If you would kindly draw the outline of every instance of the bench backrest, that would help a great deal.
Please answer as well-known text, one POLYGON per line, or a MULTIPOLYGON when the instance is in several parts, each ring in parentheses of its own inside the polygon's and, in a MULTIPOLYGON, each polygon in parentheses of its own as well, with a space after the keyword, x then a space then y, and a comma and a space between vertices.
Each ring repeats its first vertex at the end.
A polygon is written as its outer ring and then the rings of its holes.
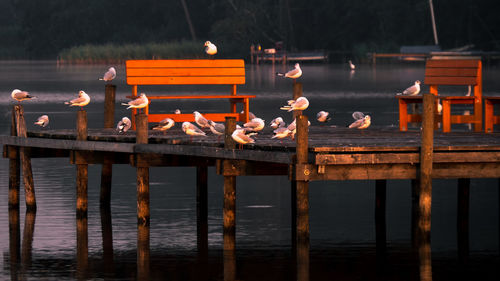
POLYGON ((424 84, 430 85, 430 92, 436 94, 437 94, 437 85, 470 85, 474 87, 474 96, 481 95, 482 89, 482 65, 480 60, 470 59, 429 59, 426 63, 424 84))
POLYGON ((208 59, 204 60, 130 60, 126 61, 127 85, 183 85, 202 84, 206 85, 213 84, 226 84, 230 85, 245 84, 245 75, 244 60, 234 59, 208 59))

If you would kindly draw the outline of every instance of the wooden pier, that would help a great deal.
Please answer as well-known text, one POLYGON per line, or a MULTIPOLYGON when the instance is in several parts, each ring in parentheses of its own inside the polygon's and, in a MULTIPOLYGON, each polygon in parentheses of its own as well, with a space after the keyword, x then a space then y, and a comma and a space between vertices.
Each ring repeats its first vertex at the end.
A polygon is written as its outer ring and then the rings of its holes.
MULTIPOLYGON (((267 175, 287 175, 291 183, 292 234, 297 258, 297 278, 305 281, 309 271, 309 182, 320 180, 376 180, 376 191, 377 243, 385 243, 385 196, 386 180, 397 179, 407 179, 412 181, 414 222, 413 236, 418 243, 422 258, 430 258, 431 205, 432 199, 432 179, 443 178, 458 178, 460 191, 459 202, 468 202, 469 178, 498 178, 500 174, 500 133, 461 132, 443 133, 435 132, 433 124, 434 96, 426 94, 424 98, 423 126, 421 131, 400 132, 397 128, 357 130, 326 126, 307 126, 308 119, 305 115, 297 114, 297 134, 295 140, 288 139, 282 140, 271 139, 272 130, 267 128, 256 136, 256 143, 238 147, 230 136, 236 125, 235 118, 227 117, 225 138, 220 140, 214 135, 192 139, 176 127, 164 133, 148 130, 147 115, 137 115, 137 130, 119 134, 107 124, 104 129, 87 129, 85 111, 79 111, 77 128, 66 130, 41 130, 25 132, 22 106, 13 106, 12 136, 0 136, 4 149, 3 157, 10 158, 9 208, 19 209, 20 166, 24 178, 26 203, 29 210, 36 210, 35 187, 31 174, 30 159, 42 157, 67 157, 77 166, 77 197, 78 243, 82 245, 77 254, 83 260, 87 259, 87 164, 103 164, 101 191, 101 208, 109 208, 112 168, 112 164, 129 164, 137 168, 137 252, 138 275, 148 277, 149 248, 149 167, 196 166, 197 192, 198 238, 207 239, 207 166, 215 166, 218 174, 224 176, 224 202, 223 211, 225 260, 227 255, 228 276, 234 269, 234 259, 236 219, 236 180, 238 176, 267 175)), ((469 210, 461 210, 461 216, 467 216, 469 210)), ((461 225, 459 230, 467 231, 467 225, 461 225)), ((207 248, 207 243, 201 243, 201 248, 207 248)), ((468 204, 462 203, 462 208, 468 208, 468 204)), ((81 266, 85 269, 86 263, 82 261, 81 266)))

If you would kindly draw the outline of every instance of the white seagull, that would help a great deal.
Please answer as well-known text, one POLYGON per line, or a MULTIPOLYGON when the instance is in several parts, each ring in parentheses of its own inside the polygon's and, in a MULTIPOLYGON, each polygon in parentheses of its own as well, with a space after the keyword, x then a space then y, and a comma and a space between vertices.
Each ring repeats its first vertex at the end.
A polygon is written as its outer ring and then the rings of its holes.
MULTIPOLYGON (((255 118, 257 118, 256 115, 251 112, 249 112, 249 120, 251 120, 255 118)), ((241 111, 240 114, 244 114, 244 111, 241 111)))
POLYGON ((90 97, 82 90, 80 90, 78 94, 78 98, 76 98, 68 102, 65 102, 65 104, 67 104, 70 106, 79 106, 82 111, 84 106, 88 105, 90 101, 90 97))
POLYGON ((296 100, 290 100, 288 101, 288 105, 283 106, 279 109, 286 110, 289 112, 295 110, 306 110, 309 105, 309 101, 304 97, 300 97, 296 100))
POLYGON ((140 96, 135 99, 132 100, 127 103, 122 103, 122 105, 128 106, 127 109, 134 108, 139 109, 144 108, 149 105, 149 101, 145 93, 141 93, 140 96))
POLYGON ((253 139, 245 133, 245 129, 236 129, 232 134, 231 136, 233 139, 234 140, 240 144, 255 143, 255 140, 253 139))
POLYGON ((114 67, 110 67, 106 73, 104 74, 102 78, 99 78, 99 80, 102 80, 108 82, 113 80, 116 76, 116 71, 114 67))
MULTIPOLYGON (((296 133, 296 119, 294 119, 294 120, 287 128, 290 132, 290 134, 289 134, 293 140, 296 133)), ((308 126, 310 126, 311 122, 309 120, 308 122, 308 126)))
POLYGON ((279 127, 273 131, 274 135, 270 138, 274 139, 277 138, 277 139, 281 139, 285 138, 291 134, 292 132, 285 127, 279 127))
POLYGON ((187 121, 182 123, 182 129, 185 133, 191 137, 194 136, 206 136, 206 133, 201 130, 193 124, 187 121))
POLYGON ((36 122, 33 123, 42 127, 46 127, 49 123, 49 119, 48 115, 43 115, 39 117, 38 118, 36 122))
POLYGON ((194 111, 193 113, 195 118, 195 122, 202 128, 210 128, 210 123, 209 125, 208 119, 205 118, 202 114, 197 111, 194 111))
POLYGON ((256 132, 261 130, 265 127, 265 123, 263 119, 259 118, 255 118, 251 120, 243 125, 246 130, 250 132, 256 132))
POLYGON ((290 78, 295 80, 295 79, 299 78, 302 74, 302 71, 300 67, 299 63, 296 63, 294 69, 291 70, 285 73, 281 73, 277 72, 276 75, 278 76, 290 78))
POLYGON ((349 128, 365 129, 369 127, 371 123, 371 118, 369 115, 365 115, 361 112, 355 111, 352 115, 355 120, 352 124, 349 125, 349 128))
POLYGON ((154 130, 166 131, 172 127, 174 126, 175 122, 173 119, 169 118, 164 118, 166 119, 161 120, 157 125, 152 128, 154 130))
POLYGON ((181 114, 181 113, 180 109, 176 109, 174 112, 174 114, 181 114))
POLYGON ((217 123, 211 120, 208 120, 209 126, 210 124, 210 129, 212 133, 219 136, 224 134, 225 130, 225 125, 222 123, 217 123))
POLYGON ((269 126, 274 129, 276 129, 280 127, 284 127, 286 125, 282 117, 277 117, 271 121, 269 126))
POLYGON ((320 122, 324 123, 332 119, 329 116, 329 112, 323 111, 319 111, 321 112, 318 112, 316 117, 318 122, 320 122))
POLYGON ((117 127, 116 128, 119 133, 124 133, 130 129, 131 127, 131 120, 129 118, 125 117, 124 117, 117 123, 117 127))
POLYGON ((208 55, 212 56, 216 54, 217 52, 217 48, 214 44, 209 41, 206 41, 204 45, 205 47, 205 51, 208 55))
POLYGON ((406 89, 401 93, 397 93, 397 95, 407 95, 411 96, 418 95, 420 91, 420 86, 421 82, 418 80, 416 80, 414 85, 411 86, 406 89))
POLYGON ((29 100, 33 98, 35 98, 35 96, 31 96, 27 91, 22 91, 18 89, 14 89, 11 94, 11 97, 19 103, 24 100, 29 100))
POLYGON ((349 66, 351 70, 355 70, 356 67, 355 66, 352 62, 351 60, 348 61, 349 65, 349 66))

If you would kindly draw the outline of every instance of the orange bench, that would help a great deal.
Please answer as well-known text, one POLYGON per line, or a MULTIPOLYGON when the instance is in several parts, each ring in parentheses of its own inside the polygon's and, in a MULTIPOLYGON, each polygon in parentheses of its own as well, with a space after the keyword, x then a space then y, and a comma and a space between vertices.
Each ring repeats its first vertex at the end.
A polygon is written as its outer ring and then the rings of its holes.
MULTIPOLYGON (((436 122, 442 122, 443 132, 451 132, 451 124, 459 123, 462 124, 474 124, 474 131, 478 132, 482 130, 482 65, 480 60, 474 59, 430 59, 426 61, 425 77, 424 84, 429 85, 429 91, 440 99, 442 104, 442 116, 436 115, 436 122), (438 86, 442 85, 472 86, 471 96, 438 96, 438 86), (464 104, 473 105, 473 113, 470 115, 451 115, 451 107, 454 104, 464 104)), ((420 114, 408 114, 407 105, 411 103, 422 103, 422 96, 404 96, 398 95, 399 105, 399 119, 400 131, 407 131, 409 122, 421 122, 422 118, 420 114)))
POLYGON ((500 115, 494 115, 494 105, 496 104, 500 104, 500 97, 486 97, 484 98, 485 110, 485 114, 484 118, 485 130, 486 133, 490 133, 493 132, 493 125, 496 124, 500 124, 500 115))
MULTIPOLYGON (((230 111, 221 113, 201 113, 207 118, 214 121, 224 121, 226 117, 230 116, 235 117, 237 121, 247 122, 249 118, 249 100, 256 95, 237 95, 237 85, 245 84, 245 69, 243 60, 225 59, 207 59, 205 60, 130 60, 126 61, 126 78, 127 84, 132 86, 132 95, 127 97, 134 99, 138 96, 138 86, 143 85, 230 85, 230 90, 228 94, 212 95, 155 95, 150 93, 146 93, 150 103, 154 100, 165 99, 173 100, 190 99, 227 99, 230 103, 230 111), (238 103, 243 103, 242 113, 238 113, 237 108, 238 103)), ((148 105, 145 109, 149 122, 158 122, 163 119, 168 117, 177 122, 194 121, 194 117, 192 113, 182 114, 150 114, 148 105)), ((135 115, 138 110, 132 109, 132 123, 135 129, 135 115)))

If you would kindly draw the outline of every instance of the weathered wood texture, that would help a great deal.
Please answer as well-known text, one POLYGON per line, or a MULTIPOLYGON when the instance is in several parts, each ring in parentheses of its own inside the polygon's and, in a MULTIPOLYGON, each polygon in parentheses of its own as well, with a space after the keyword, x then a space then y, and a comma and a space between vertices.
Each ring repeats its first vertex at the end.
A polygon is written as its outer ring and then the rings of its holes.
MULTIPOLYGON (((19 204, 20 196, 19 198, 20 186, 20 163, 19 148, 9 147, 4 149, 6 155, 9 159, 9 204, 9 210, 16 210, 19 215, 19 204)), ((11 116, 11 129, 10 136, 17 136, 16 112, 13 108, 11 116)))
MULTIPOLYGON (((77 165, 77 177, 76 184, 77 182, 76 214, 78 219, 86 219, 88 210, 88 164, 82 164, 79 160, 80 156, 86 153, 83 151, 75 151, 75 157, 77 165)), ((86 111, 80 110, 77 114, 77 135, 76 139, 79 141, 87 141, 88 131, 87 123, 88 123, 86 111)))
MULTIPOLYGON (((137 166, 137 208, 138 226, 143 226, 148 227, 150 222, 150 206, 149 202, 150 198, 149 193, 149 168, 146 162, 138 161, 144 165, 137 166)), ((147 130, 148 132, 148 124, 147 117, 144 113, 136 116, 137 124, 137 138, 136 142, 142 144, 148 144, 147 130)), ((140 154, 136 156, 139 158, 142 156, 140 154)))
MULTIPOLYGON (((32 171, 31 160, 29 154, 29 147, 20 147, 20 159, 22 170, 23 179, 25 195, 25 201, 27 212, 36 212, 36 200, 35 193, 33 176, 32 171)), ((26 139, 27 137, 27 132, 26 125, 24 117, 24 112, 23 107, 19 105, 15 107, 17 134, 18 137, 26 139)))
POLYGON ((485 109, 484 107, 485 113, 484 118, 485 118, 484 122, 485 132, 489 133, 493 132, 493 128, 495 124, 500 124, 500 114, 495 115, 494 112, 494 105, 496 105, 500 104, 500 97, 485 97, 484 99, 485 109))
MULTIPOLYGON (((223 246, 225 251, 231 251, 235 249, 235 241, 236 219, 236 176, 230 175, 224 175, 224 185, 223 192, 224 196, 223 203, 223 246)), ((235 118, 227 117, 225 124, 225 132, 224 145, 226 149, 235 149, 237 143, 232 139, 231 134, 235 131, 236 122, 235 118)), ((231 165, 228 160, 223 160, 224 170, 231 165)))

